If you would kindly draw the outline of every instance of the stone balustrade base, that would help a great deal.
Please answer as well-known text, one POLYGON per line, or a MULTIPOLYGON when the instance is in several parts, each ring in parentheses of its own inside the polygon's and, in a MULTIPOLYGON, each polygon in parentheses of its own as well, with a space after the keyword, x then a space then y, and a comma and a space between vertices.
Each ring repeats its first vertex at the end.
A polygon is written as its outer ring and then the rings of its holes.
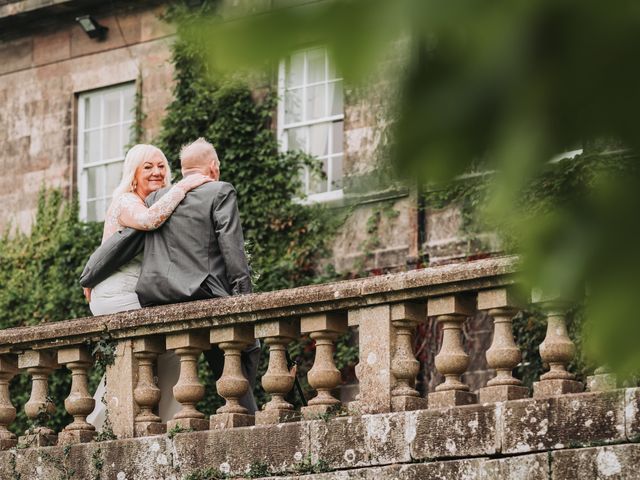
POLYGON ((460 390, 448 390, 446 391, 428 393, 428 402, 429 408, 441 408, 466 405, 477 403, 477 395, 471 392, 460 390))
POLYGON ((255 418, 253 415, 236 413, 221 413, 210 416, 209 428, 212 430, 219 430, 250 426, 255 425, 255 418))
POLYGON ((523 399, 529 397, 529 390, 527 387, 515 385, 497 385, 495 386, 491 386, 480 388, 478 396, 479 400, 479 403, 489 403, 514 400, 523 399))
POLYGON ((58 436, 58 445, 63 445, 92 442, 97 434, 94 430, 71 430, 69 431, 62 431, 58 436))
POLYGON ((547 398, 566 394, 579 393, 584 391, 584 384, 581 382, 573 380, 561 379, 551 379, 547 380, 543 380, 533 383, 533 398, 547 398))
POLYGON ((255 425, 268 425, 289 422, 299 421, 301 418, 301 414, 294 410, 264 410, 256 412, 255 417, 255 425))
POLYGON ((30 447, 40 447, 53 446, 57 444, 58 438, 58 434, 38 433, 33 433, 25 435, 18 437, 18 444, 27 448, 30 447))
POLYGON ((7 450, 16 447, 18 443, 18 441, 16 438, 12 439, 8 438, 0 438, 0 450, 7 450))
POLYGON ((209 420, 201 419, 188 418, 186 419, 169 420, 166 427, 168 432, 174 430, 182 430, 201 431, 209 429, 209 420))
POLYGON ((525 399, 499 403, 382 414, 338 417, 265 426, 185 433, 170 438, 158 436, 72 445, 67 451, 63 447, 31 448, 0 452, 0 478, 59 478, 61 464, 78 479, 151 478, 185 478, 212 469, 226 472, 230 478, 252 476, 289 475, 293 478, 304 473, 315 471, 314 480, 394 478, 405 480, 429 478, 493 480, 501 479, 556 480, 604 478, 640 479, 640 443, 640 388, 604 392, 575 394, 543 399, 525 399), (251 465, 259 466, 260 470, 251 471, 251 465))
POLYGON ((167 425, 163 423, 157 422, 138 422, 135 426, 135 436, 140 437, 152 435, 158 435, 163 434, 167 432, 167 425))
POLYGON ((313 420, 323 416, 331 415, 340 410, 342 406, 339 404, 332 405, 310 405, 301 408, 301 414, 303 419, 308 420, 313 420))
POLYGON ((407 411, 411 411, 425 409, 428 407, 428 401, 426 398, 414 396, 395 396, 397 397, 392 397, 391 402, 392 411, 396 412, 407 411))

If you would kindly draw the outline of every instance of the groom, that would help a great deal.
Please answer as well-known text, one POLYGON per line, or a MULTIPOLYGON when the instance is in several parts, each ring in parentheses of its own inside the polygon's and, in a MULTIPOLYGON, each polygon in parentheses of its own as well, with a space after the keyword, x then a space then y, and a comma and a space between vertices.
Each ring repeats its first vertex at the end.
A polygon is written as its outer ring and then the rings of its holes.
MULTIPOLYGON (((207 183, 189 192, 161 228, 145 233, 144 256, 140 277, 135 289, 142 307, 148 306, 250 293, 252 289, 249 269, 244 249, 244 242, 237 204, 235 190, 231 184, 217 181, 220 175, 220 164, 214 147, 202 137, 182 148, 180 154, 182 174, 186 176, 199 173, 210 177, 217 182, 207 183)), ((239 402, 252 414, 258 409, 253 394, 261 345, 257 342, 242 353, 243 370, 250 383, 250 389, 239 402)), ((216 379, 221 376, 224 359, 222 352, 217 346, 203 353, 216 379)), ((146 200, 147 206, 151 206, 165 194, 169 188, 165 188, 150 194, 146 200)))
MULTIPOLYGON (((141 273, 135 289, 142 307, 251 293, 250 273, 244 249, 244 242, 237 204, 235 190, 231 184, 218 181, 220 173, 220 164, 214 147, 202 137, 182 148, 180 155, 183 176, 199 173, 211 177, 215 182, 206 183, 188 193, 161 228, 140 235, 144 235, 144 254, 141 273)), ((85 268, 81 282, 85 286, 93 286, 87 282, 97 283, 108 276, 136 253, 140 242, 138 232, 125 229, 122 236, 114 235, 96 251, 85 268)), ((241 355, 243 371, 250 384, 248 392, 240 399, 240 403, 252 414, 257 410, 253 392, 260 355, 260 344, 257 340, 254 345, 244 350, 241 355)), ((216 346, 204 353, 216 380, 221 376, 224 363, 224 353, 216 346)), ((168 187, 149 194, 146 200, 147 206, 151 206, 167 192, 168 187)))

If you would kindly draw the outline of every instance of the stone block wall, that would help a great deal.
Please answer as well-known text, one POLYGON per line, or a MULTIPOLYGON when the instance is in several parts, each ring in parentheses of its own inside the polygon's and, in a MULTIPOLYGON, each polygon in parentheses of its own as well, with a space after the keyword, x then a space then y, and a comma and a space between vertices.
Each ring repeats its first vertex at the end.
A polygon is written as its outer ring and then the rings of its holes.
POLYGON ((0 478, 83 478, 131 480, 202 478, 206 470, 227 474, 227 478, 284 478, 307 478, 315 480, 361 479, 412 479, 527 480, 612 479, 627 480, 640 479, 637 463, 640 459, 638 439, 638 388, 596 393, 583 393, 545 399, 527 399, 491 404, 369 415, 351 416, 260 426, 156 436, 72 445, 67 451, 62 447, 27 448, 0 452, 0 478))
POLYGON ((77 95, 82 92, 142 79, 143 110, 147 116, 144 125, 147 139, 151 139, 158 131, 165 108, 171 98, 172 71, 170 57, 171 30, 157 17, 161 10, 149 7, 141 9, 128 8, 96 16, 98 21, 109 28, 107 39, 101 42, 90 39, 73 19, 64 16, 54 25, 16 34, 0 43, 0 162, 3 174, 0 178, 0 232, 12 225, 23 231, 29 230, 36 209, 38 192, 42 186, 61 188, 69 195, 73 194, 75 186, 75 160, 77 95))

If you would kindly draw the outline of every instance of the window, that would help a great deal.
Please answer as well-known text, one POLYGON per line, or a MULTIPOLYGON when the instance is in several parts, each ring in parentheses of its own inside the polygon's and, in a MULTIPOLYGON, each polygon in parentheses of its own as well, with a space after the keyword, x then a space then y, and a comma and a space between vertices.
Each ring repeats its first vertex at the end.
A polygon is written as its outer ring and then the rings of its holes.
POLYGON ((126 147, 130 141, 130 133, 134 118, 135 83, 122 85, 80 94, 78 104, 78 189, 80 204, 80 216, 85 221, 103 221, 111 198, 111 194, 120 181, 126 147))
POLYGON ((314 48, 294 53, 281 63, 279 74, 279 111, 278 131, 281 147, 285 150, 301 150, 317 158, 326 177, 325 179, 306 168, 302 171, 304 192, 310 200, 322 201, 342 197, 343 161, 343 82, 336 72, 330 60, 326 48, 314 48))

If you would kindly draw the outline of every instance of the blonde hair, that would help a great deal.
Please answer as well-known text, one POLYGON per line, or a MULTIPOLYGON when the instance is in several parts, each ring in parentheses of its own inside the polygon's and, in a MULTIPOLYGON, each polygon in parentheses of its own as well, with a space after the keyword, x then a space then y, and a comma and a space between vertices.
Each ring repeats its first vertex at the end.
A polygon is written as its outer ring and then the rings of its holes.
POLYGON ((169 164, 165 156, 161 150, 153 145, 145 144, 137 144, 128 151, 125 157, 122 176, 120 183, 114 190, 112 198, 112 203, 116 198, 126 193, 135 191, 135 176, 138 168, 155 155, 159 155, 162 159, 165 169, 165 175, 163 188, 171 184, 171 174, 169 164))

